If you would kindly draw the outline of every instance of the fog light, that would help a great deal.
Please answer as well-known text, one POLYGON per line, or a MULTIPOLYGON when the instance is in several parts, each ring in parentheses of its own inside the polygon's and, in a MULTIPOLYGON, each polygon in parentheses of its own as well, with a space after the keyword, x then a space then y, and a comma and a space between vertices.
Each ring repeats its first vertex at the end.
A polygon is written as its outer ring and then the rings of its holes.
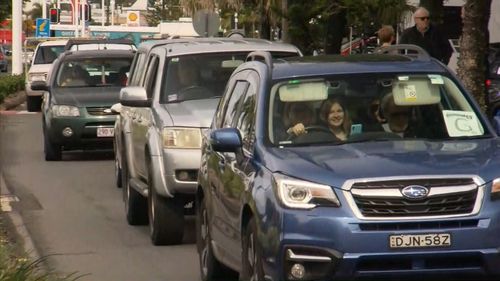
POLYGON ((73 132, 71 128, 69 127, 65 127, 67 128, 64 128, 62 132, 63 136, 67 137, 71 137, 73 134, 73 132))
POLYGON ((189 175, 187 171, 180 171, 178 174, 178 179, 182 181, 186 181, 189 180, 189 175))
POLYGON ((298 263, 293 265, 290 271, 290 274, 296 279, 303 279, 305 275, 305 267, 301 264, 298 263))

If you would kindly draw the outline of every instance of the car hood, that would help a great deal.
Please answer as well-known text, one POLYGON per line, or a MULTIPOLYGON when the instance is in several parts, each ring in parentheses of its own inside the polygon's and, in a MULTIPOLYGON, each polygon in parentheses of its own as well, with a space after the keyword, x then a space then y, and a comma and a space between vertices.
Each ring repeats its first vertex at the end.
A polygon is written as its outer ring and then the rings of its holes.
POLYGON ((355 179, 381 177, 429 175, 479 175, 486 183, 500 176, 498 168, 500 164, 500 142, 498 138, 477 140, 432 142, 424 141, 400 141, 360 143, 340 145, 336 146, 271 148, 262 154, 263 164, 273 172, 278 172, 314 182, 327 184, 337 187, 341 187, 347 179, 355 179))
POLYGON ((191 100, 177 103, 173 103, 163 104, 163 108, 167 111, 172 119, 173 125, 174 126, 196 127, 203 128, 209 127, 210 125, 216 109, 219 102, 219 98, 210 98, 212 99, 195 100, 191 100))
POLYGON ((34 64, 30 67, 29 72, 30 73, 47 73, 50 69, 52 65, 53 64, 34 64))
POLYGON ((53 96, 55 104, 70 105, 80 107, 92 107, 105 106, 109 107, 114 104, 119 102, 119 95, 120 87, 87 87, 83 88, 64 88, 54 89, 49 93, 53 96))

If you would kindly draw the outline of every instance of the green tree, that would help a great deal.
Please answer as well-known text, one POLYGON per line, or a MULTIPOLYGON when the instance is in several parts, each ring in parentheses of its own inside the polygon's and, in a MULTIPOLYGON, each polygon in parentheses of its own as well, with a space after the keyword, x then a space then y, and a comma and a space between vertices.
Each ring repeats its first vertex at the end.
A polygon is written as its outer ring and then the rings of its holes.
POLYGON ((34 3, 31 10, 26 13, 29 17, 29 18, 33 19, 33 20, 37 18, 41 18, 42 17, 42 13, 43 9, 41 4, 39 3, 34 3))
POLYGON ((179 0, 156 0, 155 3, 154 8, 149 10, 147 19, 149 26, 154 26, 158 25, 161 21, 169 21, 178 20, 183 14, 179 0))
MULTIPOLYGON (((12 14, 12 0, 3 0, 1 1, 0 2, 0 21, 3 21, 10 18, 12 14)), ((28 2, 28 0, 23 0, 23 6, 25 2, 28 2)), ((17 1, 19 0, 14 0, 17 1)))
POLYGON ((485 97, 486 89, 485 85, 487 69, 487 59, 489 39, 489 33, 488 26, 491 10, 491 0, 467 0, 464 6, 463 29, 460 41, 460 56, 458 60, 458 76, 462 81, 465 87, 475 98, 483 110, 487 111, 485 97))

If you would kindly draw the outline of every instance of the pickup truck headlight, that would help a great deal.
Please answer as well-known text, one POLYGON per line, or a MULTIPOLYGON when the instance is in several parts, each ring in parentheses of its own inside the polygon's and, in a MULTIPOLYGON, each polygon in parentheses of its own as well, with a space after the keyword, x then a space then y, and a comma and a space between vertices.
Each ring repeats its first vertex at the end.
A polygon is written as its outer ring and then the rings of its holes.
POLYGON ((279 174, 273 174, 273 182, 279 198, 284 205, 290 208, 305 209, 311 209, 318 206, 324 206, 339 207, 340 203, 332 187, 330 186, 310 182, 296 179, 279 174))
POLYGON ((30 83, 36 81, 46 81, 47 74, 45 73, 33 73, 28 75, 28 79, 30 83))
POLYGON ((162 133, 163 137, 163 146, 166 148, 201 148, 201 130, 198 128, 164 128, 162 133))
POLYGON ((56 117, 76 117, 80 116, 80 113, 78 107, 65 105, 53 105, 52 108, 53 115, 56 117))

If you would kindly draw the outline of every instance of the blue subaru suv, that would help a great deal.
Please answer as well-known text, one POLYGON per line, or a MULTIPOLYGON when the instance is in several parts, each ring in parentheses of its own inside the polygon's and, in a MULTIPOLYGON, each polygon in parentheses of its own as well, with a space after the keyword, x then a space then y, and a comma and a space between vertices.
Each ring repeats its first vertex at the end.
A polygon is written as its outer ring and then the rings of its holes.
POLYGON ((237 273, 241 280, 340 280, 362 278, 445 276, 482 276, 498 278, 500 270, 500 139, 475 102, 454 75, 443 65, 415 46, 393 46, 379 54, 348 56, 307 57, 272 61, 270 55, 262 52, 250 54, 247 62, 236 69, 228 83, 210 128, 204 135, 197 199, 197 240, 202 280, 211 280, 237 273), (411 50, 406 56, 400 53, 401 49, 411 50))

